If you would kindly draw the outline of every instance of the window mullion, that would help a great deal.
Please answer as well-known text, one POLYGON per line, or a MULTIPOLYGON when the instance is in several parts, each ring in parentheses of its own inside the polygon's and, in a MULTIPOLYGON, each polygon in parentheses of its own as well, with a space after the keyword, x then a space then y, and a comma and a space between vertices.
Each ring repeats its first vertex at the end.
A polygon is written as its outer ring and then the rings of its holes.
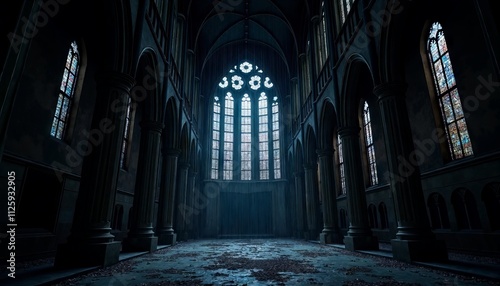
POLYGON ((251 101, 252 111, 251 109, 252 132, 251 137, 252 135, 252 169, 254 170, 252 173, 252 180, 258 180, 260 176, 259 144, 259 113, 258 98, 255 92, 253 97, 251 97, 251 101))
POLYGON ((222 179, 223 177, 223 172, 224 152, 224 147, 225 125, 225 100, 223 100, 224 96, 225 95, 221 94, 220 107, 220 122, 219 145, 218 172, 218 179, 222 179))
POLYGON ((241 112, 242 98, 241 94, 234 97, 234 118, 233 123, 234 121, 233 134, 233 175, 233 180, 241 180, 241 172, 242 168, 241 157, 241 136, 242 132, 241 127, 241 112), (239 164, 234 163, 239 161, 239 164))
POLYGON ((267 99, 268 103, 267 110, 268 108, 268 131, 269 137, 268 144, 268 148, 269 170, 269 179, 274 179, 274 148, 273 144, 274 140, 273 135, 273 122, 272 118, 273 114, 272 109, 272 100, 273 96, 274 95, 270 94, 267 99))

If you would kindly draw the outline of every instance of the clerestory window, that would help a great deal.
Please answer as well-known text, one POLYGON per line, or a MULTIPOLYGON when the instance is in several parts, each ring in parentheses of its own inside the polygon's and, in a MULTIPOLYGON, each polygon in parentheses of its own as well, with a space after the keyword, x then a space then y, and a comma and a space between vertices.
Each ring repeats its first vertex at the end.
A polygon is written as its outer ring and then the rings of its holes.
POLYGON ((462 158, 473 155, 473 150, 460 98, 448 48, 443 29, 439 22, 434 22, 430 30, 427 45, 427 53, 433 77, 433 82, 436 93, 436 98, 438 102, 447 136, 448 145, 451 157, 453 160, 462 158))
POLYGON ((62 140, 64 137, 69 125, 70 112, 72 108, 72 104, 74 100, 74 95, 79 74, 80 64, 80 56, 77 44, 74 40, 70 46, 66 61, 60 88, 58 94, 58 98, 50 133, 54 137, 62 140))

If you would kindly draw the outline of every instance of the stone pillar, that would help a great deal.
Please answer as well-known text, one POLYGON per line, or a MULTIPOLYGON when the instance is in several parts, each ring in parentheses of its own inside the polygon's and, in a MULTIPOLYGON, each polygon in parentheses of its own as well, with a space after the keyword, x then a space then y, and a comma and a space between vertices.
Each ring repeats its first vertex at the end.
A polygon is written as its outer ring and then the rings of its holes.
POLYGON ((199 210, 196 209, 194 205, 196 178, 197 173, 190 171, 188 177, 187 193, 186 202, 185 212, 186 216, 185 218, 186 224, 186 231, 188 235, 187 239, 188 238, 195 238, 194 230, 194 226, 196 221, 196 217, 199 213, 199 210))
POLYGON ((398 225, 396 238, 391 241, 393 248, 393 257, 403 261, 426 260, 447 260, 447 252, 444 242, 435 240, 428 221, 418 165, 419 155, 414 146, 405 100, 406 85, 401 83, 386 83, 376 87, 374 92, 378 97, 383 123, 389 169, 386 178, 390 179, 391 190, 393 194, 398 225))
POLYGON ((288 205, 285 208, 287 212, 287 218, 289 222, 288 226, 289 228, 289 236, 296 238, 298 238, 297 231, 297 226, 296 205, 297 207, 296 201, 296 197, 295 178, 289 175, 290 180, 288 182, 288 189, 286 193, 288 199, 287 200, 288 205))
POLYGON ((300 172, 295 172, 294 175, 295 180, 296 210, 295 214, 297 223, 296 228, 296 237, 299 238, 303 238, 305 233, 304 228, 304 198, 303 191, 304 193, 303 184, 302 173, 300 172))
POLYGON ((132 220, 131 228, 125 241, 124 246, 127 250, 138 251, 155 251, 157 247, 158 239, 154 234, 153 229, 155 191, 157 187, 158 159, 160 154, 161 133, 163 128, 162 124, 144 120, 141 124, 141 134, 140 151, 134 198, 132 220))
POLYGON ((333 177, 334 179, 334 172, 333 157, 334 153, 332 149, 328 149, 324 150, 318 150, 319 165, 321 178, 319 187, 323 197, 323 217, 324 227, 320 236, 320 242, 326 244, 337 243, 341 243, 341 236, 339 230, 337 214, 336 195, 335 187, 333 177))
POLYGON ((163 151, 163 157, 162 178, 161 182, 159 204, 157 228, 156 233, 158 237, 158 243, 161 245, 172 244, 176 244, 176 234, 173 228, 173 220, 175 204, 175 194, 177 170, 177 160, 182 150, 176 149, 167 149, 163 151))
POLYGON ((121 248, 121 243, 114 240, 114 236, 110 233, 111 229, 110 225, 116 193, 116 185, 119 169, 120 150, 125 126, 123 112, 116 112, 116 102, 121 106, 126 106, 134 79, 126 74, 114 72, 109 72, 96 75, 97 87, 97 93, 91 128, 86 146, 88 147, 88 153, 83 161, 81 183, 75 210, 71 234, 68 239, 68 243, 60 246, 57 252, 55 265, 64 267, 69 266, 83 266, 96 265, 107 266, 118 262, 118 258, 121 248))
POLYGON ((377 237, 373 236, 369 226, 366 201, 365 186, 363 176, 360 148, 359 127, 345 127, 339 129, 339 135, 342 142, 344 159, 344 164, 346 179, 347 197, 349 213, 349 219, 350 223, 348 233, 344 238, 345 248, 352 251, 359 250, 378 249, 378 242, 377 237))
POLYGON ((176 229, 178 236, 178 240, 187 240, 186 225, 186 208, 187 190, 189 169, 190 165, 182 162, 178 165, 179 170, 177 192, 177 203, 175 207, 176 215, 175 217, 176 221, 176 229))
POLYGON ((317 198, 317 191, 316 187, 317 185, 317 181, 316 170, 313 165, 304 165, 305 190, 306 196, 306 211, 307 217, 308 237, 305 239, 311 240, 315 240, 317 235, 319 234, 318 223, 319 202, 317 198))

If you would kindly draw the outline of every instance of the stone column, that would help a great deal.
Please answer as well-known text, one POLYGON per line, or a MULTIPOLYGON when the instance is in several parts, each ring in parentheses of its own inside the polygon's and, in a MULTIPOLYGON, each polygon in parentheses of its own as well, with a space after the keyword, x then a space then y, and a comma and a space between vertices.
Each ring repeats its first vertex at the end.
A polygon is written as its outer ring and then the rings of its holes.
POLYGON ((176 149, 167 149, 163 151, 163 157, 162 178, 161 182, 159 203, 158 218, 156 233, 158 237, 158 243, 161 245, 172 244, 176 244, 176 234, 173 228, 173 220, 175 204, 175 194, 177 170, 177 160, 182 150, 176 149))
POLYGON ((334 177, 334 172, 333 157, 334 153, 333 149, 328 149, 324 150, 318 150, 319 165, 321 178, 319 187, 323 197, 323 217, 324 227, 320 236, 320 242, 326 244, 337 243, 341 243, 341 237, 339 230, 337 214, 336 195, 335 187, 333 179, 334 177))
POLYGON ((349 213, 349 219, 350 223, 348 233, 344 238, 345 248, 352 251, 359 250, 378 249, 378 242, 377 237, 373 236, 369 226, 366 201, 365 186, 364 182, 360 149, 359 127, 345 127, 339 129, 339 135, 342 142, 344 159, 344 164, 346 179, 347 197, 349 213))
POLYGON ((315 240, 319 232, 318 225, 318 213, 319 203, 317 197, 317 191, 316 187, 317 185, 317 181, 316 170, 313 165, 304 165, 305 190, 306 198, 306 211, 307 217, 308 237, 305 239, 315 240))
POLYGON ((196 181, 196 177, 197 173, 190 171, 188 177, 187 193, 186 202, 185 212, 186 216, 185 218, 186 224, 186 231, 188 235, 187 238, 195 238, 194 231, 194 226, 196 221, 196 217, 200 212, 194 206, 194 200, 195 194, 194 196, 196 181))
POLYGON ((158 238, 154 236, 153 224, 155 192, 157 185, 158 161, 160 150, 161 133, 163 128, 162 124, 150 121, 143 121, 141 124, 141 135, 139 164, 137 173, 136 186, 134 197, 132 220, 131 228, 125 241, 124 245, 127 250, 140 251, 153 251, 157 249, 158 238))
POLYGON ((298 238, 297 231, 296 232, 297 227, 297 223, 296 208, 297 205, 295 201, 296 197, 295 178, 288 175, 290 179, 288 183, 288 191, 286 192, 288 200, 287 199, 288 204, 286 207, 287 214, 287 218, 289 221, 289 234, 291 237, 298 238))
POLYGON ((403 261, 426 260, 447 260, 447 252, 444 242, 435 240, 428 221, 418 165, 425 155, 414 147, 410 124, 408 119, 405 98, 406 85, 401 83, 388 83, 377 86, 373 91, 378 97, 378 101, 381 109, 389 168, 386 178, 390 179, 391 190, 393 194, 398 225, 396 238, 391 241, 393 248, 393 257, 403 261))
POLYGON ((186 225, 186 218, 187 212, 186 205, 187 193, 188 177, 190 164, 181 162, 178 167, 179 171, 177 191, 177 203, 175 207, 176 215, 176 230, 178 234, 178 240, 187 240, 186 225))
POLYGON ((118 262, 118 258, 121 248, 121 243, 114 240, 114 236, 110 233, 111 229, 110 224, 116 193, 116 186, 119 169, 120 150, 125 126, 123 112, 117 111, 115 106, 126 106, 134 79, 128 75, 116 72, 110 72, 96 75, 97 87, 97 93, 91 128, 88 139, 82 143, 87 146, 88 153, 83 161, 81 183, 75 210, 71 234, 68 239, 68 243, 59 247, 57 252, 55 266, 81 266, 96 265, 107 266, 118 262))
POLYGON ((299 238, 303 238, 305 233, 304 228, 304 198, 303 191, 304 193, 303 184, 302 173, 300 172, 295 172, 294 175, 295 180, 296 210, 295 214, 297 223, 296 228, 296 237, 299 238))

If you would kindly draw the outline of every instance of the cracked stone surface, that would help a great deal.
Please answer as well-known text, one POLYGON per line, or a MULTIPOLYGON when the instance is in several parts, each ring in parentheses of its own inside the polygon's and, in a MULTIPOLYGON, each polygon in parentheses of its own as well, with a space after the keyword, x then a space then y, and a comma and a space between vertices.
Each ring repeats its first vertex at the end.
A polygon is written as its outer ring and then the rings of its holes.
POLYGON ((497 285, 490 281, 443 272, 400 262, 390 259, 354 253, 333 247, 296 240, 276 239, 235 239, 233 240, 205 240, 182 243, 105 268, 56 284, 61 286, 72 285, 465 285, 497 285))

